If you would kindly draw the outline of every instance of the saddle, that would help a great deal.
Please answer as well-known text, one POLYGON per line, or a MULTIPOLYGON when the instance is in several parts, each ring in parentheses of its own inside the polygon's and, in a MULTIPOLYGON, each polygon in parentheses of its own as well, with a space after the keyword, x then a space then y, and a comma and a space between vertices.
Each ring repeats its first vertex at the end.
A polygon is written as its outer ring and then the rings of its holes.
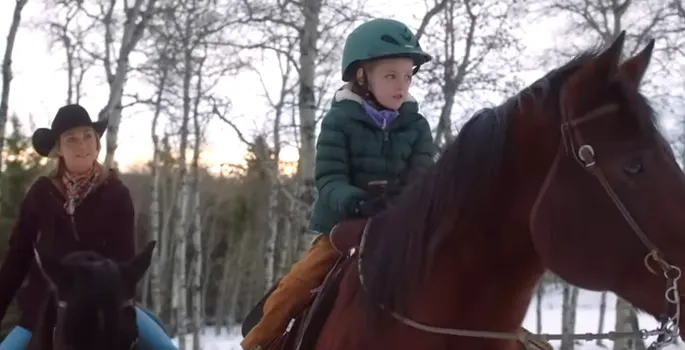
MULTIPOLYGON (((341 280, 347 267, 357 261, 359 248, 368 219, 360 218, 343 221, 335 226, 330 234, 331 243, 340 256, 324 280, 323 284, 312 292, 312 300, 298 316, 292 319, 285 333, 268 345, 265 350, 314 350, 324 325, 331 312, 337 297, 341 280)), ((278 281, 251 311, 245 319, 242 325, 242 333, 245 337, 253 327, 261 320, 264 303, 275 289, 280 281, 278 281)), ((521 330, 528 335, 526 342, 520 344, 523 350, 553 350, 552 346, 546 341, 542 339, 538 339, 525 329, 521 330)))
MULTIPOLYGON (((330 270, 321 286, 312 291, 312 300, 298 316, 292 320, 285 333, 271 343, 265 350, 311 350, 315 348, 319 336, 325 322, 332 309, 337 296, 341 279, 347 266, 356 262, 356 252, 358 251, 362 235, 368 219, 361 218, 347 220, 340 223, 333 228, 330 234, 331 243, 340 256, 330 270)), ((245 318, 242 327, 242 333, 244 337, 261 320, 264 303, 275 289, 278 284, 278 281, 267 293, 245 318)))

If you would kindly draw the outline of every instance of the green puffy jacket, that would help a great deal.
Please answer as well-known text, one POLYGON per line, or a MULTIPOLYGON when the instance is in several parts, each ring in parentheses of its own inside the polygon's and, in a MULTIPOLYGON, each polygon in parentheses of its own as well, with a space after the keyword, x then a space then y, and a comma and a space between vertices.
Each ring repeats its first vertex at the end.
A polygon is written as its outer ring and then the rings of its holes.
POLYGON ((365 188, 370 181, 383 180, 396 180, 407 171, 421 171, 433 163, 435 149, 429 124, 425 118, 418 112, 418 104, 413 99, 404 103, 400 108, 398 117, 384 130, 376 124, 363 108, 361 97, 346 89, 337 91, 330 110, 323 119, 317 142, 317 149, 315 171, 315 182, 318 192, 310 222, 310 229, 323 234, 329 233, 332 227, 344 219, 354 216, 358 201, 366 196, 365 188))

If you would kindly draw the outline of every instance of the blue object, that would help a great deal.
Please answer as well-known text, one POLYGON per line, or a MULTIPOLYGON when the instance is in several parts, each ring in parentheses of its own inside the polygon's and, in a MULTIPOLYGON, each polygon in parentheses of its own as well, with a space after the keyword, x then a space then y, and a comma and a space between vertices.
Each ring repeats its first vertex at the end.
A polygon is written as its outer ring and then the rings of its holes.
POLYGON ((26 349, 30 340, 31 336, 31 332, 25 328, 17 326, 13 328, 11 332, 7 336, 0 345, 0 350, 21 350, 26 349))
MULTIPOLYGON (((163 328, 159 319, 148 310, 136 307, 136 318, 139 334, 139 340, 137 345, 137 349, 142 350, 177 350, 177 348, 173 343, 163 328)), ((31 337, 31 332, 25 328, 17 326, 11 331, 0 345, 0 350, 22 350, 26 349, 31 337)))
MULTIPOLYGON (((136 316, 139 335, 139 339, 137 349, 142 350, 177 350, 177 347, 173 343, 161 325, 161 323, 157 317, 150 311, 142 308, 136 307, 136 316)), ((4 350, 1 347, 0 350, 4 350)))

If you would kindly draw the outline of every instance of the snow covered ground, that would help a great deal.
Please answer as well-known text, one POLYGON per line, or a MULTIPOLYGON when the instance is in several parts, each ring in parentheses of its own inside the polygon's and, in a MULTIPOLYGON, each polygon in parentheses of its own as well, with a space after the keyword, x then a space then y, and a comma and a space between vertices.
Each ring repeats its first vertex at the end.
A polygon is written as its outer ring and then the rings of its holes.
MULTIPOLYGON (((589 332, 594 333, 598 331, 600 293, 583 290, 579 291, 576 325, 576 333, 584 333, 589 332)), ((542 329, 544 333, 561 333, 561 317, 562 301, 561 290, 548 293, 543 299, 542 329)), ((615 306, 616 300, 613 294, 607 295, 607 307, 605 317, 604 332, 615 330, 614 324, 615 320, 615 306)), ((535 332, 537 326, 535 312, 535 305, 533 301, 524 322, 524 327, 533 332, 535 332)), ((651 316, 643 314, 639 314, 639 324, 640 328, 652 330, 657 327, 658 323, 651 316)), ((575 350, 605 350, 607 349, 599 347, 593 342, 585 342, 580 345, 575 347, 575 350)), ((685 350, 685 346, 681 344, 667 347, 668 350, 685 350)), ((604 341, 610 350, 613 343, 609 341, 604 341)), ((646 341, 647 346, 655 339, 651 338, 646 341)), ((557 347, 559 342, 551 342, 557 347)))
MULTIPOLYGON (((597 332, 599 313, 598 308, 600 297, 600 293, 581 290, 579 294, 577 316, 576 332, 597 332)), ((544 297, 543 302, 542 328, 544 333, 559 333, 561 329, 561 310, 562 300, 560 291, 551 291, 544 297)), ((234 332, 215 337, 213 329, 207 329, 203 338, 203 350, 241 350, 239 344, 242 338, 237 328, 234 332)), ((612 294, 607 297, 607 306, 604 331, 614 330, 615 311, 614 313, 615 298, 612 294)), ((533 302, 524 322, 524 327, 534 332, 536 328, 536 324, 534 303, 533 302)), ((652 329, 658 325, 652 317, 645 315, 640 315, 640 328, 652 329)), ((587 342, 575 347, 575 350, 605 350, 607 349, 596 346, 594 342, 587 342)), ((665 349, 674 350, 685 350, 685 345, 671 346, 665 349)), ((187 344, 191 344, 193 338, 189 335, 187 344)), ((611 349, 611 342, 606 340, 605 344, 611 349)))
MULTIPOLYGON (((242 350, 239 344, 242 339, 242 337, 238 328, 229 333, 225 333, 217 336, 213 327, 208 327, 205 331, 201 341, 202 343, 202 350, 242 350)), ((192 334, 186 337, 186 344, 187 348, 192 348, 192 334)), ((174 343, 177 343, 177 339, 174 339, 174 343)))

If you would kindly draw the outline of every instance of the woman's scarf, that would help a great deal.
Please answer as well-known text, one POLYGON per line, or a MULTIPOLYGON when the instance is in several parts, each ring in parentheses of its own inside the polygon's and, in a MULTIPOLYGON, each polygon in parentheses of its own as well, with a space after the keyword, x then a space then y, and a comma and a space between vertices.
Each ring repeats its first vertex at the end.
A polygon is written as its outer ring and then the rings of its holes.
POLYGON ((64 207, 69 215, 73 215, 76 208, 90 192, 95 187, 98 178, 101 172, 101 166, 96 162, 95 164, 88 172, 80 174, 74 174, 67 171, 63 171, 62 179, 61 179, 65 189, 66 200, 64 207))

